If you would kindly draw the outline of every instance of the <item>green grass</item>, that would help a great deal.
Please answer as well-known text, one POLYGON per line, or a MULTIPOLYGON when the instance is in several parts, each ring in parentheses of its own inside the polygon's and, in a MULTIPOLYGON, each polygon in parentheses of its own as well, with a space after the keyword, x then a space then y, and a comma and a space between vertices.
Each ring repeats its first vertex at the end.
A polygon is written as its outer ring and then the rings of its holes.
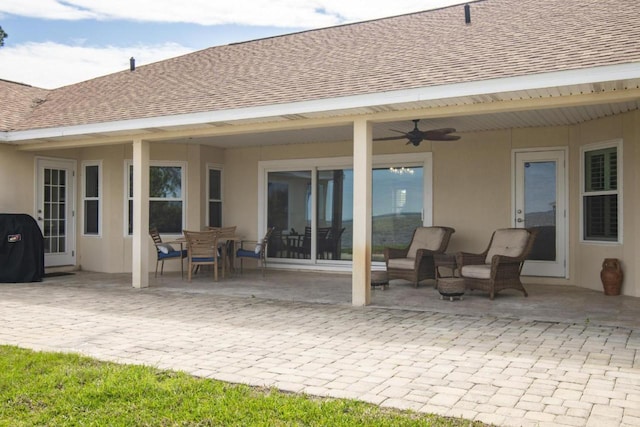
POLYGON ((150 367, 114 364, 72 354, 37 352, 9 346, 0 346, 0 426, 253 426, 484 426, 480 423, 388 409, 352 400, 319 398, 198 378, 179 372, 161 370, 150 367))

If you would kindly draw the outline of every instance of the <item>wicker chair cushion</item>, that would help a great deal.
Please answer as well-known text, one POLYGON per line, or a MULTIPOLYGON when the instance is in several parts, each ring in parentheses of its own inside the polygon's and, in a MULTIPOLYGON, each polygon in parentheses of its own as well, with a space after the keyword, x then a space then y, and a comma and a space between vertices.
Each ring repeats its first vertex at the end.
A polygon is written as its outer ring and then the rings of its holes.
POLYGON ((491 271, 491 265, 487 264, 483 265, 466 265, 462 267, 461 271, 461 275, 464 277, 482 279, 490 279, 491 271))
MULTIPOLYGON (((442 243, 442 241, 445 235, 445 230, 440 227, 418 227, 416 230, 410 247, 406 256, 411 259, 415 259, 416 253, 418 249, 426 249, 434 251, 439 249, 442 243)), ((413 269, 413 265, 409 268, 413 269)))
POLYGON ((388 268, 395 269, 410 270, 414 270, 415 266, 415 258, 392 258, 388 260, 388 268))
POLYGON ((529 232, 525 229, 503 229, 495 231, 491 245, 486 255, 485 263, 490 264, 494 255, 501 255, 513 257, 517 257, 521 255, 527 244, 529 236, 529 232))

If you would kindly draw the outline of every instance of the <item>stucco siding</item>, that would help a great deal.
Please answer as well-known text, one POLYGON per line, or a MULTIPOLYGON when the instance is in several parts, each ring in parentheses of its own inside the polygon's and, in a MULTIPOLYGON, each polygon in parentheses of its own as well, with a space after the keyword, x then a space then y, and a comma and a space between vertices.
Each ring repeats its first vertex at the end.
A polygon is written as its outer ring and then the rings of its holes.
POLYGON ((34 165, 34 155, 30 153, 18 152, 14 146, 0 145, 0 213, 24 213, 33 215, 35 203, 34 200, 35 182, 34 165), (15 190, 20 187, 20 191, 15 190))

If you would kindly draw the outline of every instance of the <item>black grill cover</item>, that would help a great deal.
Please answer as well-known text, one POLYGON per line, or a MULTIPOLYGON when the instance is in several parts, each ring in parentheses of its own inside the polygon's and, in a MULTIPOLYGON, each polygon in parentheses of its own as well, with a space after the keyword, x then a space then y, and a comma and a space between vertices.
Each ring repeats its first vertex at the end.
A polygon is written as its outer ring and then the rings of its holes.
POLYGON ((43 236, 39 227, 34 218, 26 214, 0 214, 0 283, 36 282, 41 281, 44 275, 44 245, 43 236))

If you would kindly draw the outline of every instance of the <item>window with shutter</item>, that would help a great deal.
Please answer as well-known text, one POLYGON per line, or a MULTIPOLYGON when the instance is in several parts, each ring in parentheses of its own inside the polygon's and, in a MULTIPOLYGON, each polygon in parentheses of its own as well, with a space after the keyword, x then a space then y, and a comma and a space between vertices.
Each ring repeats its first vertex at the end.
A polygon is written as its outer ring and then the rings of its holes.
POLYGON ((620 195, 618 189, 618 160, 620 149, 620 142, 613 143, 583 150, 583 159, 584 177, 582 198, 583 220, 583 241, 593 241, 619 242, 619 229, 620 195))

